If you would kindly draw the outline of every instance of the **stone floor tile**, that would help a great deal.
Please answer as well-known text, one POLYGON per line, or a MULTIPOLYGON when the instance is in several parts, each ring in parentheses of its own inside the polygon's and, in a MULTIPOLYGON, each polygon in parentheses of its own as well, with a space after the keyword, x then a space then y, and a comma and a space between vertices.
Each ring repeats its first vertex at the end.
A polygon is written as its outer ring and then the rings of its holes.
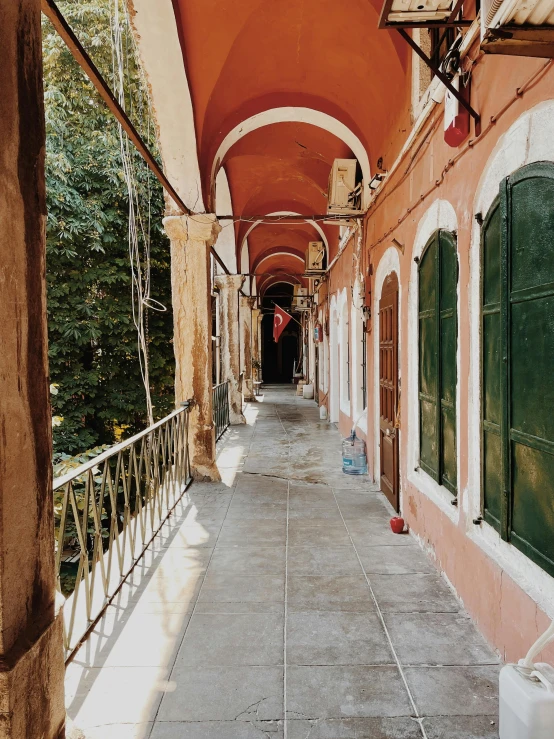
POLYGON ((390 519, 390 513, 386 510, 381 501, 373 495, 364 496, 360 495, 360 501, 344 502, 337 496, 337 501, 341 514, 345 521, 353 520, 358 521, 369 517, 374 518, 383 523, 388 523, 390 519))
POLYGON ((301 547, 288 547, 287 565, 289 574, 300 576, 355 575, 361 572, 360 564, 353 548, 336 547, 315 547, 311 548, 301 547))
POLYGON ((366 517, 355 519, 345 519, 347 528, 352 539, 354 546, 358 547, 377 546, 410 546, 415 549, 419 547, 412 537, 408 534, 394 534, 388 525, 388 521, 380 516, 375 517, 366 517))
POLYGON ((287 665, 365 665, 394 664, 394 658, 380 620, 375 613, 324 612, 315 611, 307 613, 289 613, 287 620, 287 646, 286 651, 287 665))
POLYGON ((498 666, 454 666, 450 667, 408 667, 403 670, 420 714, 426 716, 488 716, 497 712, 498 702, 498 666))
POLYGON ((330 524, 344 524, 337 505, 333 505, 333 507, 319 508, 304 507, 292 509, 289 509, 289 522, 296 521, 304 521, 313 526, 326 526, 330 524))
MULTIPOLYGON (((336 510, 337 506, 333 498, 329 497, 322 498, 312 493, 300 496, 289 496, 289 510, 292 517, 294 516, 294 512, 300 509, 310 508, 311 509, 320 509, 324 510, 329 509, 336 510)), ((338 517, 342 520, 342 517, 338 517)))
POLYGON ((410 575, 373 575, 369 578, 374 592, 381 609, 386 612, 460 612, 461 606, 446 583, 438 574, 414 574, 410 575))
POLYGON ((351 576, 315 576, 309 577, 289 575, 287 603, 289 612, 300 611, 331 611, 364 612, 374 611, 375 607, 365 578, 363 574, 351 576))
POLYGON ((190 500, 199 510, 203 510, 206 507, 227 507, 236 493, 233 491, 223 493, 221 492, 213 492, 209 493, 205 492, 200 494, 196 493, 193 486, 190 493, 190 500))
POLYGON ((188 607, 193 605, 204 579, 206 571, 203 567, 186 573, 181 573, 180 577, 175 577, 174 573, 168 572, 164 574, 156 573, 150 578, 146 587, 135 592, 131 599, 131 603, 138 603, 142 604, 149 603, 182 603, 188 607))
POLYGON ((255 494, 261 492, 268 492, 286 496, 288 489, 288 481, 275 478, 271 478, 264 476, 242 474, 237 482, 235 490, 236 494, 247 493, 255 494))
POLYGON ((211 560, 208 571, 210 573, 230 573, 240 575, 252 575, 285 574, 285 547, 264 547, 248 545, 244 546, 227 546, 221 544, 216 547, 211 560))
POLYGON ((256 545, 273 547, 286 545, 286 517, 279 519, 258 519, 244 518, 233 520, 227 519, 223 525, 218 540, 218 546, 251 546, 256 545))
POLYGON ((226 517, 228 509, 224 508, 217 508, 217 509, 205 507, 200 509, 194 506, 188 510, 182 522, 182 525, 189 526, 198 523, 211 525, 217 523, 222 524, 226 517))
POLYGON ((280 614, 284 614, 284 601, 276 602, 272 602, 268 601, 264 602, 214 602, 204 601, 196 604, 194 614, 280 614))
POLYGON ((283 719, 283 668, 263 666, 196 668, 181 666, 173 671, 161 704, 157 721, 210 722, 223 721, 275 721, 283 719))
POLYGON ((295 520, 289 521, 288 536, 288 545, 294 547, 303 547, 346 546, 352 549, 352 544, 346 528, 342 522, 334 523, 327 521, 328 526, 314 525, 308 520, 295 520))
POLYGON ((158 722, 149 739, 283 739, 283 721, 208 721, 204 722, 158 722))
POLYGON ((212 555, 211 551, 203 548, 190 547, 186 548, 169 548, 164 551, 157 561, 156 569, 154 574, 162 574, 169 573, 174 574, 177 570, 179 573, 196 572, 206 569, 212 555))
POLYGON ((488 664, 498 662, 483 638, 478 632, 470 618, 462 613, 385 613, 384 617, 392 641, 402 664, 457 665, 488 664))
POLYGON ((85 732, 90 727, 109 726, 119 724, 138 724, 147 723, 153 720, 161 698, 167 687, 168 669, 156 667, 117 667, 85 668, 74 661, 66 670, 66 706, 68 714, 78 728, 85 732))
POLYGON ((462 716, 446 717, 426 718, 423 723, 428 739, 498 739, 498 714, 487 716, 462 716))
POLYGON ((284 657, 284 615, 256 614, 200 614, 195 612, 189 624, 175 663, 175 667, 189 666, 204 667, 222 665, 282 665, 284 657))
POLYGON ((379 484, 374 483, 362 480, 361 483, 362 487, 358 489, 354 489, 346 487, 337 486, 333 486, 333 489, 336 495, 340 495, 343 493, 373 493, 380 496, 384 499, 385 497, 382 492, 381 493, 379 484))
POLYGON ((419 573, 428 574, 436 573, 435 569, 423 552, 418 547, 386 546, 357 547, 357 552, 365 572, 369 574, 396 575, 403 575, 419 573))
POLYGON ((323 718, 382 717, 409 716, 411 712, 411 706, 402 680, 396 667, 343 666, 291 666, 287 668, 287 718, 299 719, 316 717, 323 718))
POLYGON ((90 667, 122 667, 143 666, 162 667, 171 665, 178 649, 190 618, 190 613, 177 612, 171 613, 164 610, 157 613, 146 613, 140 610, 135 611, 132 607, 121 611, 111 606, 96 625, 77 656, 80 664, 90 667), (148 638, 143 638, 146 633, 148 638))
POLYGON ((287 721, 287 739, 421 739, 422 735, 417 722, 410 718, 352 718, 348 719, 331 719, 291 720, 287 721))
POLYGON ((208 524, 197 520, 194 524, 181 526, 172 536, 168 537, 164 543, 164 548, 212 548, 214 547, 221 529, 223 522, 208 524))
POLYGON ((208 573, 198 599, 198 603, 209 602, 225 602, 229 603, 252 602, 280 602, 284 600, 284 576, 276 575, 251 576, 235 575, 227 573, 215 574, 208 573))
POLYGON ((286 502, 282 503, 252 504, 236 503, 231 505, 227 512, 226 520, 260 519, 273 520, 273 519, 285 521, 287 516, 287 509, 286 502))
POLYGON ((236 493, 233 499, 232 505, 233 509, 252 506, 254 507, 270 505, 286 507, 287 501, 287 493, 279 491, 261 491, 254 493, 236 493))
MULTIPOLYGON (((150 739, 150 735, 153 727, 153 723, 129 724, 116 724, 108 726, 104 725, 95 728, 91 727, 87 727, 85 739, 150 739)), ((70 734, 68 739, 72 739, 70 734)))

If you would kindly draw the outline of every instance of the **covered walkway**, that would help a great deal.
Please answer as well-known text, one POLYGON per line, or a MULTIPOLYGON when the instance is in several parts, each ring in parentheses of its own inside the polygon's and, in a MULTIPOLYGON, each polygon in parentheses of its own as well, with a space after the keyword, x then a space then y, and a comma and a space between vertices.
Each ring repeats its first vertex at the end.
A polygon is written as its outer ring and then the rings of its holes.
POLYGON ((488 739, 497 736, 497 660, 431 562, 411 535, 393 535, 388 525, 391 510, 383 495, 363 479, 343 476, 340 464, 340 437, 333 425, 320 421, 316 404, 296 397, 289 385, 268 388, 262 402, 246 406, 247 426, 230 427, 217 457, 223 484, 194 484, 171 520, 66 671, 67 713, 88 739, 348 739, 488 739))

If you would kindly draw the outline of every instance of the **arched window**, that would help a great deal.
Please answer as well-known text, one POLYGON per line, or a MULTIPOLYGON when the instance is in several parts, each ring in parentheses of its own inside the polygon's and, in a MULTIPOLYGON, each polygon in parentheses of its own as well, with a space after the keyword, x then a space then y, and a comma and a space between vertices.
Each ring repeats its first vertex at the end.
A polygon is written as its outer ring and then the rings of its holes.
POLYGON ((486 217, 482 231, 482 282, 481 297, 482 363, 482 477, 483 517, 507 540, 554 576, 554 288, 554 164, 541 162, 523 167, 501 183, 499 195, 486 217))
POLYGON ((457 277, 458 273, 455 236, 449 232, 440 229, 431 238, 425 248, 419 267, 419 406, 420 428, 420 467, 455 496, 457 487, 456 425, 456 394, 457 376, 456 363, 457 341, 457 277))

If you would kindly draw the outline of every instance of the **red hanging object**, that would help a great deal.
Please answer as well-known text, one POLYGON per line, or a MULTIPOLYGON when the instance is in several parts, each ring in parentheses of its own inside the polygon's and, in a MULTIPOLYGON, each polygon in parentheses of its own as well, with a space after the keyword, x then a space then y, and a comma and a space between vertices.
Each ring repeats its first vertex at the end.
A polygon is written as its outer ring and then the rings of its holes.
POLYGON ((276 304, 275 308, 273 330, 273 337, 275 342, 279 342, 278 341, 283 331, 288 324, 292 318, 291 316, 278 306, 276 304))
MULTIPOLYGON (((470 114, 447 89, 445 96, 444 125, 444 138, 446 143, 453 148, 457 148, 466 138, 469 134, 470 128, 470 114)), ((452 81, 452 85, 458 90, 460 89, 460 78, 458 74, 452 81)))

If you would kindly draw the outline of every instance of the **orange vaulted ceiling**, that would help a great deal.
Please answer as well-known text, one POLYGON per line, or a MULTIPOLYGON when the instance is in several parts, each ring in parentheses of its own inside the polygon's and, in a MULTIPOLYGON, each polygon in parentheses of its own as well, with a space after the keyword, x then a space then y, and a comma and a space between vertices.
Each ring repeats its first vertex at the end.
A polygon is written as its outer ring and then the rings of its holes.
MULTIPOLYGON (((278 123, 256 130, 238 141, 229 151, 223 162, 232 193, 234 213, 246 218, 270 213, 291 212, 307 215, 325 213, 327 205, 327 189, 330 169, 335 158, 353 158, 352 152, 341 140, 324 130, 304 123, 278 123)), ((262 224, 251 230, 252 223, 240 222, 236 227, 238 250, 247 234, 251 269, 263 253, 275 247, 294 247, 303 257, 309 240, 321 240, 321 235, 309 224, 290 225, 262 224)), ((322 226, 330 246, 335 244, 338 233, 337 227, 322 226)))
MULTIPOLYGON (((308 108, 331 117, 350 130, 366 151, 373 171, 378 157, 386 155, 409 107, 408 51, 399 36, 377 29, 380 0, 173 0, 194 111, 198 151, 205 201, 209 209, 213 209, 212 172, 216 155, 226 136, 247 119, 276 108, 308 108)), ((304 213, 325 213, 328 175, 334 157, 353 155, 343 143, 315 125, 279 123, 263 127, 245 136, 228 151, 224 161, 230 185, 235 217, 286 210, 304 213)), ((252 265, 260 253, 264 225, 248 236, 253 250, 252 265)), ((243 226, 237 229, 238 249, 245 230, 243 226)), ((330 231, 335 242, 337 229, 330 231)), ((318 238, 312 229, 310 238, 318 238)))

